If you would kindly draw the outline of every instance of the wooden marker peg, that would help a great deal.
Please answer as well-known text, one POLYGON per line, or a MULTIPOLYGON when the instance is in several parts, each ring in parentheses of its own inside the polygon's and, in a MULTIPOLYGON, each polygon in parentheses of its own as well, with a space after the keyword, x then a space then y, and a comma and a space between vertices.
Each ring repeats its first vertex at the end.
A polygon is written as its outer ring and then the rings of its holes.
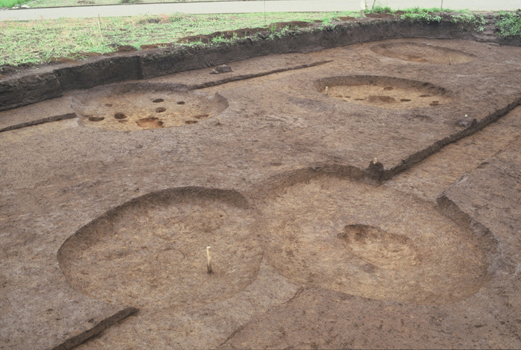
POLYGON ((206 249, 207 253, 207 272, 208 274, 212 274, 213 272, 211 264, 211 248, 209 245, 206 249))

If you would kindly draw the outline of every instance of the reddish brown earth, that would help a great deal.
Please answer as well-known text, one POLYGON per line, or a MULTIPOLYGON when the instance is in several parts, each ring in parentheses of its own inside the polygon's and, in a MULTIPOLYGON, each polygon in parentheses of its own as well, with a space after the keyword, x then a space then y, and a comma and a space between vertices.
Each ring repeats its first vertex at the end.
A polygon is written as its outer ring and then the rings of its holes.
POLYGON ((65 96, 0 113, 0 220, 1 308, 0 349, 92 349, 271 348, 520 348, 521 297, 518 274, 521 225, 521 108, 521 48, 461 40, 398 39, 309 52, 267 56, 230 63, 232 73, 210 74, 212 67, 133 82, 67 92, 65 96), (213 274, 207 274, 207 246, 211 248, 213 274), (460 122, 466 116, 473 123, 460 122))

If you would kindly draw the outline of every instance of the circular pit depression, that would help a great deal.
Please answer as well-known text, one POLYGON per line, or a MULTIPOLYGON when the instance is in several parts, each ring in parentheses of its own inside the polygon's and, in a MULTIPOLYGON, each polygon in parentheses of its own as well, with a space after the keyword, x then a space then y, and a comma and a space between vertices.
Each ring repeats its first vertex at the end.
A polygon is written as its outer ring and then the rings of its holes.
POLYGON ((257 274, 262 258, 262 251, 250 228, 254 220, 251 210, 245 198, 237 192, 199 188, 179 188, 149 194, 133 200, 108 212, 80 229, 63 244, 58 253, 59 264, 70 285, 80 292, 96 299, 143 308, 183 307, 189 305, 206 304, 213 301, 225 299, 243 289, 253 281, 257 274), (212 274, 207 273, 206 246, 212 246, 212 274))
POLYGON ((119 131, 138 131, 136 130, 176 127, 195 124, 219 114, 225 110, 228 106, 227 100, 218 94, 211 96, 199 91, 189 91, 185 86, 173 84, 141 83, 128 83, 98 87, 78 94, 73 97, 71 106, 81 117, 83 124, 87 126, 119 131))
POLYGON ((308 179, 286 186, 294 180, 289 179, 269 195, 260 208, 264 218, 261 227, 262 235, 268 261, 282 275, 295 282, 379 300, 388 300, 416 304, 443 304, 457 301, 476 293, 489 278, 487 257, 485 253, 490 242, 482 242, 468 229, 460 226, 437 211, 434 204, 384 186, 375 186, 330 176, 313 176, 308 179))
POLYGON ((449 103, 451 99, 451 92, 442 87, 437 86, 430 83, 392 77, 381 76, 357 75, 355 76, 340 76, 324 78, 315 81, 315 86, 319 92, 326 95, 330 98, 346 102, 365 105, 370 105, 386 109, 432 108, 449 103))
POLYGON ((428 63, 446 65, 452 65, 466 63, 474 60, 476 56, 458 50, 421 43, 411 42, 392 42, 390 43, 383 43, 372 46, 371 50, 379 55, 411 62, 428 63))

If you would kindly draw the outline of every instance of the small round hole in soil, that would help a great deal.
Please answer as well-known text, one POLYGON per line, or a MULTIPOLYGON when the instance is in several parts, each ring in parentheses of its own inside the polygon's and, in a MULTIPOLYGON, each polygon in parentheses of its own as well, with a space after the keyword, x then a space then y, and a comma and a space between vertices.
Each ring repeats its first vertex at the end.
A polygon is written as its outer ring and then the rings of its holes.
POLYGON ((393 103, 397 101, 392 97, 388 96, 375 95, 371 95, 370 97, 369 95, 368 101, 372 103, 393 103))
POLYGON ((166 111, 166 108, 162 107, 157 107, 159 108, 156 108, 155 112, 157 113, 161 113, 166 111))
POLYGON ((195 120, 188 120, 184 122, 186 123, 184 124, 195 124, 199 122, 195 120))
POLYGON ((185 103, 185 101, 178 101, 177 104, 180 105, 184 105, 185 103))
POLYGON ((127 116, 123 113, 119 112, 115 114, 114 117, 114 118, 119 120, 127 118, 127 116))
POLYGON ((203 114, 201 115, 197 115, 192 118, 198 119, 202 119, 207 118, 210 116, 207 114, 203 114))
POLYGON ((433 106, 435 106, 439 105, 439 101, 433 101, 428 105, 433 106))
POLYGON ((385 86, 383 90, 388 91, 395 89, 391 86, 387 86, 386 88, 385 86))
POLYGON ((136 123, 139 126, 144 129, 148 129, 161 128, 163 127, 164 122, 156 117, 146 117, 148 118, 143 118, 138 120, 136 123))
POLYGON ((409 102, 412 100, 410 99, 402 99, 399 101, 404 102, 409 102))
POLYGON ((427 94, 423 94, 423 95, 418 96, 424 98, 426 97, 430 97, 431 96, 427 94))
POLYGON ((94 122, 98 122, 104 120, 104 117, 100 117, 90 116, 88 119, 89 121, 94 122))
POLYGON ((154 98, 153 103, 157 103, 164 102, 164 99, 158 98, 159 99, 155 99, 154 98))
POLYGON ((106 107, 111 107, 114 105, 110 104, 105 104, 106 107))

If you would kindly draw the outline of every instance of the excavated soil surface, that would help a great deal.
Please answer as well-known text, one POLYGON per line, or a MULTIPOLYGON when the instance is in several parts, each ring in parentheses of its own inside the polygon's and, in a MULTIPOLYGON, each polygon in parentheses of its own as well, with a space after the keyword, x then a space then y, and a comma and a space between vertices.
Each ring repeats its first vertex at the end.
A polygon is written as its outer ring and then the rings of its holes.
POLYGON ((372 51, 380 55, 403 60, 408 61, 423 63, 440 64, 449 65, 465 63, 472 61, 475 57, 474 55, 458 50, 450 49, 438 46, 429 45, 421 43, 409 42, 403 42, 401 43, 387 43, 375 45, 371 47, 372 51))
POLYGON ((296 282, 375 299, 421 304, 450 303, 474 294, 486 282, 487 260, 485 254, 491 247, 482 245, 473 234, 437 212, 432 204, 395 190, 382 186, 378 187, 332 178, 317 178, 282 189, 283 194, 269 199, 263 215, 267 218, 263 231, 266 244, 266 253, 270 262, 280 274, 296 282))
POLYGON ((400 39, 324 49, 318 44, 312 52, 281 54, 230 62, 231 72, 210 75, 214 66, 149 79, 66 92, 62 97, 0 113, 0 272, 0 349, 93 349, 386 348, 521 348, 521 307, 519 274, 521 174, 521 53, 520 48, 460 40, 400 39), (211 247, 213 273, 207 273, 207 247, 211 247))
POLYGON ((76 113, 82 117, 82 121, 86 126, 95 127, 111 130, 128 131, 172 127, 195 124, 218 114, 222 112, 228 105, 226 100, 218 95, 210 96, 200 92, 188 92, 178 86, 144 84, 140 83, 98 88, 85 94, 80 94, 73 97, 72 106, 76 113))
POLYGON ((394 109, 425 108, 438 106, 450 102, 450 93, 443 88, 439 87, 423 82, 413 81, 389 77, 373 76, 353 76, 349 77, 335 77, 322 79, 316 82, 318 90, 330 97, 351 103, 374 105, 381 108, 394 109))
POLYGON ((252 282, 258 272, 263 255, 254 233, 250 229, 253 219, 243 198, 238 194, 189 188, 144 196, 121 207, 81 229, 62 246, 59 253, 60 265, 68 280, 75 289, 97 299, 143 308, 160 308, 211 303, 226 298, 243 289, 252 282), (212 246, 212 274, 206 273, 206 251, 200 247, 212 246))

